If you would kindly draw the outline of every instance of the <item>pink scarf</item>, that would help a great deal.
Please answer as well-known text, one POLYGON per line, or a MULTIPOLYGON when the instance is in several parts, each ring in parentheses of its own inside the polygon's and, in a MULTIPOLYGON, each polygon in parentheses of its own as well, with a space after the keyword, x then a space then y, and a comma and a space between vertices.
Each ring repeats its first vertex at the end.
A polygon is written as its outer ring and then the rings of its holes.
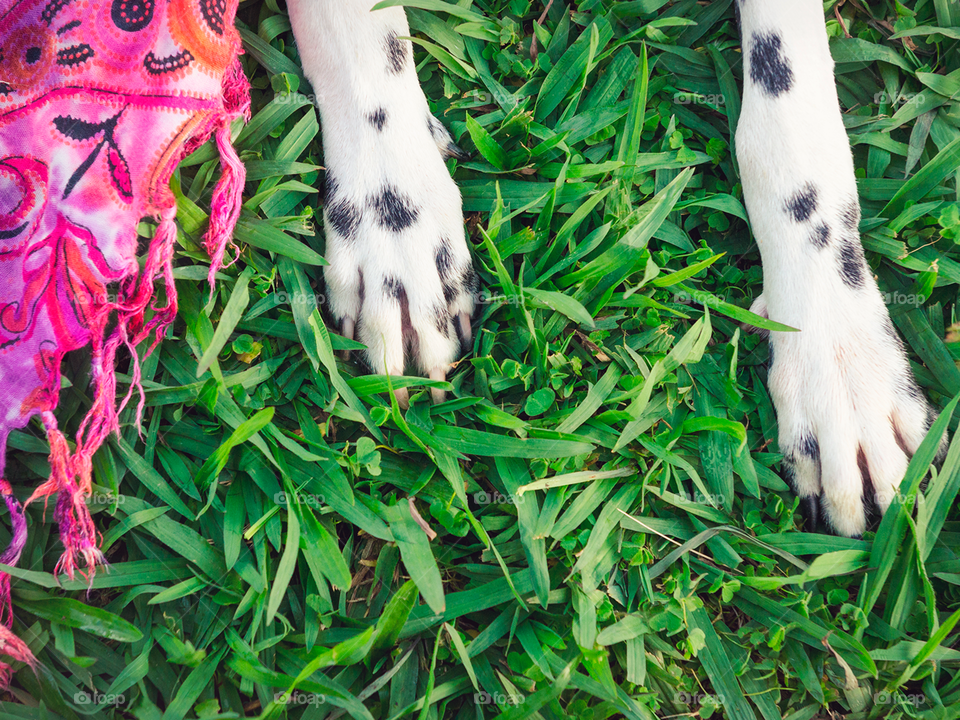
MULTIPOLYGON (((0 490, 12 517, 13 537, 0 562, 15 565, 26 540, 26 523, 20 505, 3 476, 7 436, 39 413, 49 439, 51 475, 26 502, 56 494, 55 514, 64 550, 55 572, 93 574, 102 557, 95 528, 84 501, 91 491, 91 457, 110 433, 118 430, 118 412, 136 396, 139 414, 144 405, 135 346, 148 339, 152 350, 176 315, 176 294, 172 274, 176 204, 168 183, 178 161, 214 133, 225 167, 214 192, 210 227, 203 243, 211 257, 210 279, 221 263, 239 212, 244 170, 230 143, 230 121, 249 112, 249 88, 237 59, 241 44, 233 23, 238 0, 0 0, 0 490), (92 350, 93 407, 81 423, 72 449, 55 422, 62 355, 89 344, 92 350), (114 362, 121 346, 130 351, 133 384, 118 406, 114 362), (145 216, 158 222, 141 273, 137 264, 137 225, 145 216), (154 304, 156 278, 163 276, 166 302, 154 304)), ((33 663, 28 648, 11 632, 10 576, 0 572, 0 653, 33 663)), ((0 662, 0 685, 9 681, 10 667, 0 662)))

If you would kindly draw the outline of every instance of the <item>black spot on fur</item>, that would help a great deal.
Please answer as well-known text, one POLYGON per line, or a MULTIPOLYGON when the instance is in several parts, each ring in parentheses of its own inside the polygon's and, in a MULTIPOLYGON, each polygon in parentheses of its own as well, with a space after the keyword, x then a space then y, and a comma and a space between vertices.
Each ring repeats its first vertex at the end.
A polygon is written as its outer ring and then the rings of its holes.
POLYGON ((453 302, 459 294, 476 295, 479 288, 479 279, 472 266, 468 266, 457 272, 456 276, 443 283, 443 289, 445 300, 449 303, 453 302))
POLYGON ((440 280, 445 283, 448 281, 452 269, 453 259, 449 241, 447 238, 444 238, 437 250, 436 255, 436 266, 440 280))
POLYGON ((450 336, 450 315, 447 309, 439 305, 434 308, 434 317, 436 328, 444 337, 449 338, 450 336))
POLYGON ((774 360, 774 348, 771 342, 768 346, 768 360, 767 367, 768 373, 773 370, 774 360))
POLYGON ((818 193, 814 185, 807 183, 804 187, 790 198, 786 204, 786 209, 791 215, 794 220, 799 223, 807 221, 817 208, 818 193))
POLYGON ((378 219, 381 226, 388 228, 395 232, 399 232, 413 225, 418 218, 419 212, 409 199, 399 194, 397 190, 390 186, 386 186, 379 195, 372 198, 371 203, 377 214, 378 219))
POLYGON ((394 277, 386 277, 383 284, 384 291, 388 296, 394 299, 399 300, 406 295, 405 289, 402 283, 394 277))
POLYGON ((339 187, 334 178, 328 173, 325 184, 325 200, 326 222, 344 239, 353 240, 362 218, 362 212, 359 206, 345 198, 337 198, 339 187))
POLYGON ((387 55, 388 65, 388 70, 394 74, 398 74, 402 72, 407 60, 407 53, 405 43, 400 40, 396 32, 390 31, 385 38, 385 47, 387 55))
POLYGON ((339 190, 339 185, 332 174, 328 171, 325 176, 324 180, 324 184, 321 190, 320 196, 321 202, 325 205, 330 203, 339 190))
POLYGON ((825 249, 829 243, 830 237, 830 228, 826 224, 822 223, 815 227, 810 237, 810 241, 819 249, 825 249))
POLYGON ((865 261, 862 248, 856 239, 848 237, 841 241, 839 253, 839 262, 841 278, 846 285, 853 289, 861 289, 865 283, 865 261))
POLYGON ((793 84, 793 73, 788 62, 781 54, 782 38, 777 34, 754 33, 751 40, 750 61, 750 78, 760 86, 768 96, 775 98, 789 91, 793 84))
POLYGON ((345 239, 352 240, 360 222, 361 216, 361 210, 354 204, 345 199, 342 199, 327 207, 327 222, 345 239))
POLYGON ((443 283, 443 292, 445 301, 449 304, 453 302, 462 289, 457 284, 449 283, 443 283))
POLYGON ((810 459, 818 463, 820 459, 820 450, 817 438, 811 433, 805 433, 801 438, 798 450, 801 455, 810 459))
MULTIPOLYGON (((361 310, 363 305, 365 297, 365 287, 364 276, 361 268, 358 272, 358 299, 361 310)), ((356 321, 359 322, 359 317, 356 321)))
POLYGON ((387 115, 386 111, 382 106, 372 113, 368 114, 367 118, 371 125, 379 131, 382 131, 387 120, 387 115))
POLYGON ((469 294, 475 295, 478 291, 480 286, 479 277, 471 265, 467 270, 464 279, 464 290, 469 294))
POLYGON ((856 199, 851 199, 842 209, 840 215, 841 222, 846 229, 853 230, 858 230, 861 215, 859 203, 856 199))
MULTIPOLYGON (((781 476, 796 493, 798 491, 797 474, 797 466, 801 458, 811 461, 819 467, 820 459, 820 447, 816 438, 811 432, 806 432, 801 437, 799 442, 794 451, 786 453, 781 464, 781 476)), ((804 530, 808 532, 817 532, 823 523, 821 516, 821 498, 818 494, 800 497, 800 508, 801 514, 804 519, 804 530)))

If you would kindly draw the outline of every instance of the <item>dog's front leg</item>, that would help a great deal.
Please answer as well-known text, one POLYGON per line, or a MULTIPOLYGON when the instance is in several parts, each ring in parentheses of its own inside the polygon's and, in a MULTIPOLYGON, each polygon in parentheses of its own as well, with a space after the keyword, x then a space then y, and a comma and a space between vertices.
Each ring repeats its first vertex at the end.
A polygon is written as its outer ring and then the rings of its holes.
POLYGON ((779 420, 779 441, 786 471, 814 523, 821 515, 837 533, 858 536, 866 527, 865 508, 875 503, 882 512, 888 507, 931 420, 932 413, 916 383, 861 246, 858 229, 860 213, 851 151, 841 118, 822 7, 818 0, 738 0, 744 62, 744 95, 736 142, 746 204, 762 257, 765 293, 755 307, 769 318, 801 330, 797 333, 775 332, 770 335, 772 363, 768 382, 779 420))
MULTIPOLYGON (((325 276, 329 309, 344 334, 367 345, 366 360, 376 373, 403 374, 405 361, 435 379, 443 379, 461 348, 470 342, 476 283, 465 238, 460 195, 445 165, 445 157, 459 152, 444 127, 430 113, 416 75, 407 22, 402 7, 370 11, 376 0, 288 0, 289 13, 305 73, 313 86, 321 116, 326 173, 325 224, 327 261, 325 276)), ((397 398, 405 403, 407 393, 400 391, 397 398)))

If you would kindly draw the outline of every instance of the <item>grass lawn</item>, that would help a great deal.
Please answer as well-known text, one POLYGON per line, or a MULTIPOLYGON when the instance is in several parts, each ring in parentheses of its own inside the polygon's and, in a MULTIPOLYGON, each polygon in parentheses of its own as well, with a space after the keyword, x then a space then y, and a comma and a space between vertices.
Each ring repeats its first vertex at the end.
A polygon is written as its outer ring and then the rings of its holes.
MULTIPOLYGON (((201 238, 219 166, 211 143, 189 156, 173 180, 179 200, 178 322, 144 367, 147 403, 141 438, 128 412, 123 432, 96 455, 95 515, 112 568, 86 586, 51 575, 60 549, 54 522, 31 506, 31 535, 14 583, 15 628, 42 661, 38 675, 20 666, 0 709, 3 718, 181 718, 254 717, 393 719, 726 717, 745 719, 960 717, 960 512, 960 441, 919 496, 915 495, 935 448, 924 445, 904 480, 904 500, 859 540, 804 533, 796 500, 780 476, 775 413, 765 387, 767 343, 740 328, 762 282, 758 249, 749 231, 731 139, 737 121, 742 67, 732 0, 530 2, 526 0, 420 0, 408 3, 419 74, 433 109, 472 158, 450 163, 463 194, 469 240, 485 296, 475 319, 475 344, 450 376, 446 403, 433 406, 424 379, 366 376, 334 353, 355 345, 326 330, 305 295, 323 301, 320 130, 284 11, 277 0, 246 0, 238 15, 254 90, 253 119, 234 134, 248 173, 237 262, 220 274, 211 299, 201 238), (390 404, 389 384, 410 386, 414 401, 408 412, 390 404)), ((863 243, 923 387, 954 430, 960 338, 956 304, 960 263, 960 6, 949 0, 824 2, 861 195, 863 243)), ((10 437, 9 477, 21 499, 47 474, 46 445, 38 423, 10 437)), ((75 428, 90 402, 81 357, 76 359, 58 414, 62 427, 75 428)))

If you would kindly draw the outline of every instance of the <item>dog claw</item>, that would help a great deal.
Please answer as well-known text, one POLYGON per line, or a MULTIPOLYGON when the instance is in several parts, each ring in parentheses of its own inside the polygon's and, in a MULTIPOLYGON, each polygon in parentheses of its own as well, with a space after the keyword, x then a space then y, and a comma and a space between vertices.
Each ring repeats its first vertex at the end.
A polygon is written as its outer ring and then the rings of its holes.
POLYGON ((472 343, 472 338, 471 315, 466 312, 460 312, 458 316, 458 322, 463 343, 463 347, 461 348, 461 352, 465 352, 468 350, 468 346, 472 343))
MULTIPOLYGON (((432 400, 434 404, 442 403, 445 399, 446 395, 446 391, 441 388, 432 387, 430 390, 432 400)), ((446 370, 442 368, 434 368, 429 375, 431 380, 440 381, 446 381, 446 370)))
MULTIPOLYGON (((349 340, 354 340, 355 322, 353 318, 347 317, 342 319, 341 335, 349 340)), ((341 351, 341 357, 344 361, 349 360, 350 354, 350 350, 349 349, 341 351)))

